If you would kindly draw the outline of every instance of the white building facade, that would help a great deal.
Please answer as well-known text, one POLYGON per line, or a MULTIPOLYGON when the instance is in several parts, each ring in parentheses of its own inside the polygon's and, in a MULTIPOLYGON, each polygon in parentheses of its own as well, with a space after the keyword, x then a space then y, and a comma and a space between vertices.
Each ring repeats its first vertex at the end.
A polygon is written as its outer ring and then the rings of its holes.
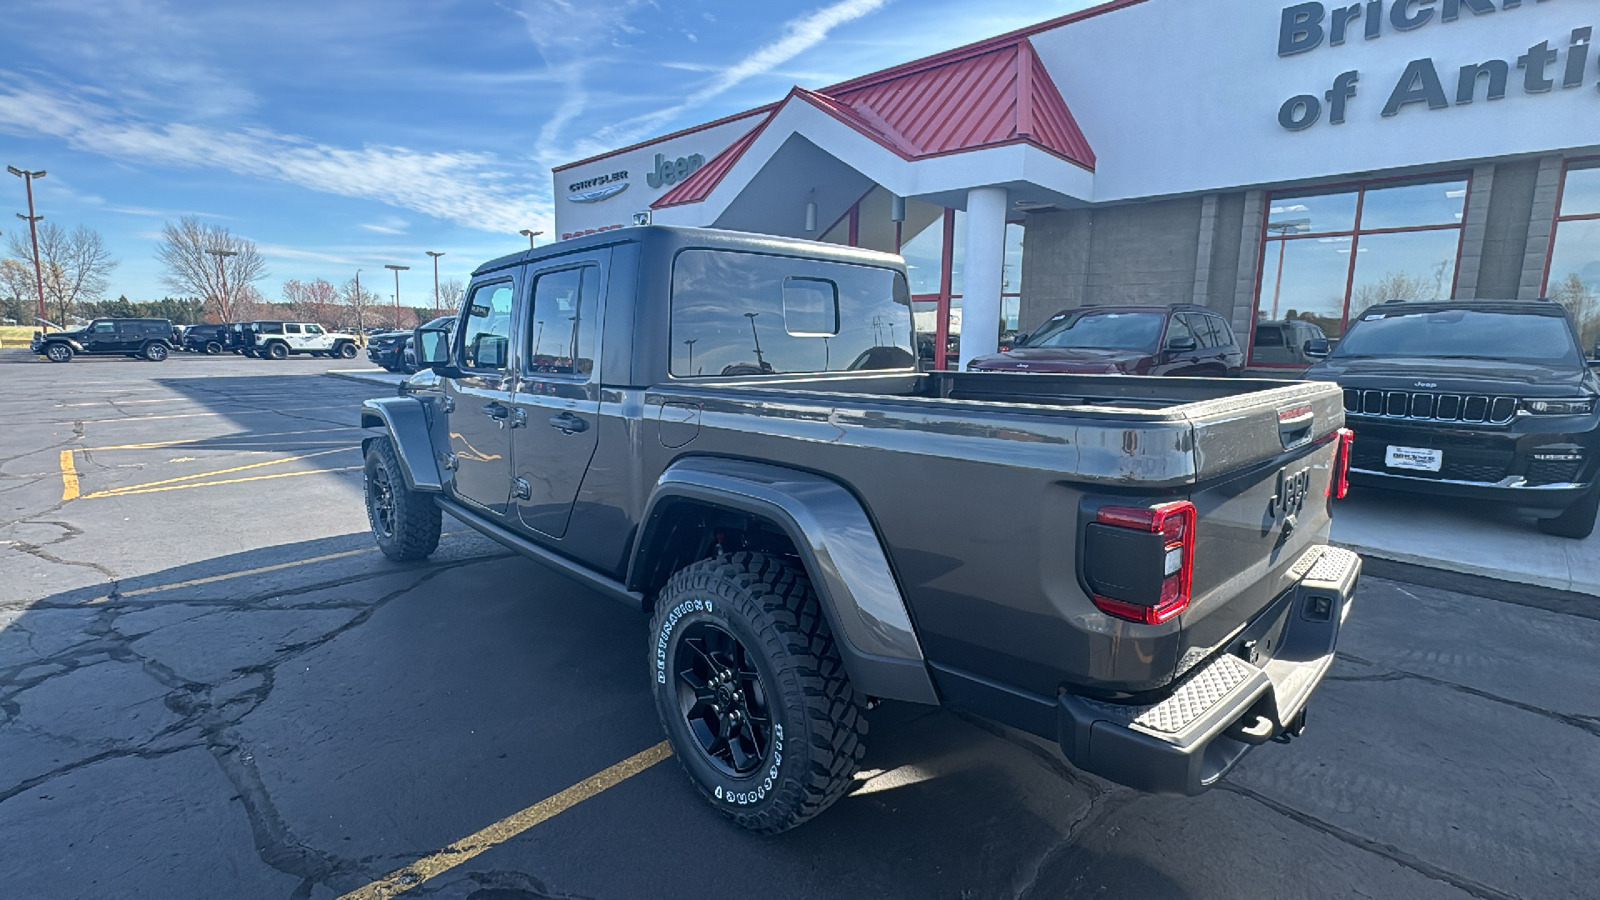
POLYGON ((1285 321, 1307 322, 1333 338, 1367 305, 1397 299, 1553 297, 1569 304, 1592 344, 1600 329, 1600 54, 1592 47, 1600 6, 1588 0, 1380 0, 1286 3, 1281 0, 1116 0, 1089 10, 816 91, 797 88, 770 106, 556 169, 556 228, 562 237, 653 221, 812 238, 902 253, 908 262, 917 321, 941 365, 960 365, 1066 307, 1200 303, 1228 317, 1255 368, 1297 367, 1307 362, 1285 321))

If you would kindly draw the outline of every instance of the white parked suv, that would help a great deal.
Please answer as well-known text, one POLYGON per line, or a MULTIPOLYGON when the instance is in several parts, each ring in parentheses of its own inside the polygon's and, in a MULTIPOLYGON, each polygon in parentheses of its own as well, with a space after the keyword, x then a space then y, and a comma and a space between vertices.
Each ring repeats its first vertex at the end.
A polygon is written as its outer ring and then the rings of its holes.
POLYGON ((252 354, 262 358, 281 360, 295 354, 309 354, 315 356, 338 356, 346 359, 355 358, 357 351, 357 337, 352 334, 327 331, 317 323, 271 322, 254 322, 252 354))

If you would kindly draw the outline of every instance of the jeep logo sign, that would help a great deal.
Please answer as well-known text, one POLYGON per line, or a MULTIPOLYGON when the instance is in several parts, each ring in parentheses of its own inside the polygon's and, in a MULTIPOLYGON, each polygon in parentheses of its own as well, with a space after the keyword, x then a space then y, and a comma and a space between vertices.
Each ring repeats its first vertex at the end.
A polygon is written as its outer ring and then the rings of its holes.
POLYGON ((695 154, 670 161, 659 153, 655 155, 654 170, 647 174, 647 184, 652 188, 674 185, 686 179, 703 166, 705 161, 703 155, 695 154))

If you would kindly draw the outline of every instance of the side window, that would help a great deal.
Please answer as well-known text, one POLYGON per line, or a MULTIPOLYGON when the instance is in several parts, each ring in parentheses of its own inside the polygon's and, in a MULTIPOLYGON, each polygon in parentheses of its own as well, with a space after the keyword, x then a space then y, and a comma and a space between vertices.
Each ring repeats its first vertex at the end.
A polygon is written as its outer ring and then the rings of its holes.
POLYGON ((95 322, 92 327, 93 333, 102 334, 115 333, 117 329, 115 322, 95 322))
POLYGON ((1173 342, 1188 339, 1198 342, 1194 334, 1187 324, 1184 317, 1175 315, 1171 318, 1166 337, 1166 342, 1169 347, 1173 342))
POLYGON ((325 334, 323 328, 317 324, 309 324, 305 326, 306 334, 317 335, 325 334))
POLYGON ((1218 316, 1208 316, 1207 318, 1216 337, 1217 346, 1226 348, 1236 345, 1236 339, 1227 321, 1218 316))
POLYGON ((783 307, 785 330, 789 335, 797 337, 833 337, 838 335, 840 324, 838 288, 834 282, 822 279, 789 277, 785 279, 783 286, 783 307))
POLYGON ((1260 347, 1281 347, 1285 346, 1283 326, 1273 325, 1258 325, 1256 331, 1255 346, 1260 347))
POLYGON ((904 276, 892 270, 853 264, 739 252, 696 249, 681 251, 674 262, 671 302, 671 374, 677 377, 725 377, 855 371, 911 370, 915 367, 910 296, 904 276))
POLYGON ((593 370, 595 336, 600 326, 596 312, 599 289, 599 270, 594 265, 539 274, 535 280, 533 308, 529 326, 528 368, 533 372, 563 375, 589 375, 593 370))
POLYGON ((1206 317, 1198 314, 1186 314, 1179 316, 1189 328, 1197 343, 1197 347, 1201 349, 1211 349, 1217 346, 1208 326, 1206 317))
POLYGON ((474 290, 469 301, 469 313, 461 342, 463 363, 466 368, 477 371, 500 371, 505 369, 508 355, 513 293, 509 281, 480 285, 474 290))
POLYGON ((299 335, 301 332, 301 326, 298 324, 291 324, 284 324, 284 333, 291 335, 299 335))

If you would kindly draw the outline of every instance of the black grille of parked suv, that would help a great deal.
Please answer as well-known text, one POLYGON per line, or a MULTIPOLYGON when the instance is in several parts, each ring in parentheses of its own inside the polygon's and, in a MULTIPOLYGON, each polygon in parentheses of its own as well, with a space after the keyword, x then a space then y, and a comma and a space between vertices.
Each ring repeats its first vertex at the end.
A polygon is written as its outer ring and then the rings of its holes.
POLYGON ((1361 415, 1436 421, 1453 421, 1502 425, 1510 423, 1516 417, 1517 403, 1516 398, 1476 395, 1436 394, 1415 392, 1347 389, 1343 392, 1346 413, 1361 415))

